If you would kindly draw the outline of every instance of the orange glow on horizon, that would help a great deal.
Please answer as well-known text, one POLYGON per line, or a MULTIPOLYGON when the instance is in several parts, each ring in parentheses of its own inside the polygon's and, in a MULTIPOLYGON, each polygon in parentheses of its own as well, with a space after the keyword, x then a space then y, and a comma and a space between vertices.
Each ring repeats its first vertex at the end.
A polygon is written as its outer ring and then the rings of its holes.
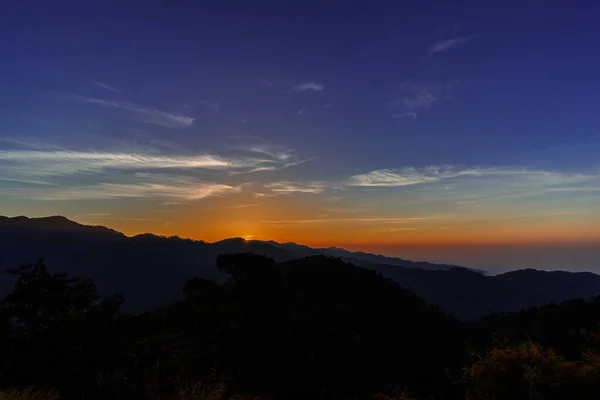
POLYGON ((156 227, 146 221, 107 221, 107 225, 128 235, 134 235, 148 232, 168 236, 175 236, 213 242, 233 237, 239 237, 249 240, 273 240, 279 242, 292 242, 317 247, 326 247, 334 245, 361 246, 376 246, 391 247, 400 245, 413 247, 509 244, 514 245, 524 245, 546 243, 573 243, 600 242, 600 235, 595 222, 580 224, 560 224, 551 222, 534 224, 530 222, 505 226, 499 224, 468 227, 437 226, 433 225, 386 232, 380 228, 358 224, 339 226, 323 224, 312 226, 270 226, 259 221, 247 221, 223 221, 219 224, 171 223, 167 226, 156 227))
POLYGON ((255 198, 216 198, 201 202, 157 208, 155 204, 152 208, 122 209, 122 213, 90 218, 71 217, 81 223, 104 225, 130 235, 150 232, 158 235, 175 236, 213 242, 232 237, 241 237, 248 240, 273 240, 279 242, 293 242, 315 247, 341 246, 384 247, 410 246, 415 247, 509 244, 570 243, 583 243, 600 242, 600 215, 590 214, 551 213, 537 215, 534 210, 529 214, 521 210, 501 214, 496 210, 470 210, 460 213, 441 212, 432 213, 425 210, 415 210, 401 214, 389 210, 373 207, 377 212, 344 213, 342 207, 334 208, 329 203, 301 201, 292 197, 283 196, 258 200, 255 198))

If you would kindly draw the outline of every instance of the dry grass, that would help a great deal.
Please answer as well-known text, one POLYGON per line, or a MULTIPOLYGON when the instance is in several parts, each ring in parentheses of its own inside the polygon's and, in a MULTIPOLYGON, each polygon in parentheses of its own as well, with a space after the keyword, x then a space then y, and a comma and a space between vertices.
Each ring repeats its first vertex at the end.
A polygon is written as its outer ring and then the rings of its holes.
POLYGON ((391 395, 383 394, 378 394, 373 397, 373 400, 416 400, 414 397, 410 396, 406 390, 404 389, 397 388, 393 390, 391 395))
POLYGON ((179 390, 175 398, 177 400, 224 400, 225 387, 222 383, 208 384, 199 381, 199 383, 187 385, 179 389, 179 390))
MULTIPOLYGON (((220 400, 224 400, 225 389, 223 383, 216 383, 208 384, 200 382, 196 384, 191 384, 181 388, 175 396, 169 396, 168 400, 220 400)), ((57 392, 52 390, 40 390, 32 387, 21 389, 17 389, 13 388, 0 391, 0 400, 57 400, 61 399, 57 392)), ((236 400, 259 400, 237 397, 235 397, 236 400)), ((165 397, 163 400, 167 400, 165 397)))
MULTIPOLYGON (((225 392, 226 394, 225 385, 221 382, 211 383, 199 382, 198 383, 187 385, 179 389, 177 394, 169 400, 225 400, 225 392)), ((232 400, 261 400, 258 398, 253 398, 234 396, 232 400)))
POLYGON ((30 387, 29 388, 19 389, 8 389, 0 391, 0 400, 58 400, 59 396, 58 393, 52 390, 41 390, 30 387))

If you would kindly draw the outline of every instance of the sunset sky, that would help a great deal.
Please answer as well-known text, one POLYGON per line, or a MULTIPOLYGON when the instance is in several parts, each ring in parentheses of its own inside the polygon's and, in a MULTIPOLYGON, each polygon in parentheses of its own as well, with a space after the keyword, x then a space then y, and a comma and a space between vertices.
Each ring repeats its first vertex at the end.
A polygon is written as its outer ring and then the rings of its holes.
POLYGON ((0 8, 0 214, 38 216, 60 214, 85 224, 106 225, 128 234, 151 232, 213 241, 234 236, 326 246, 342 245, 369 250, 399 247, 600 243, 600 112, 598 106, 600 59, 600 2, 541 1, 414 1, 389 2, 267 1, 95 2, 69 1, 9 2, 0 8))

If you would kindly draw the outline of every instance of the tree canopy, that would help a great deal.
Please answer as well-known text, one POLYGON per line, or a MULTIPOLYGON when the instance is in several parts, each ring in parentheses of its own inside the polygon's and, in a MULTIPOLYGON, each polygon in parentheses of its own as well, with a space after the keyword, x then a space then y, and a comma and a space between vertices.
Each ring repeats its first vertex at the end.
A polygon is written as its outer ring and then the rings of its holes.
POLYGON ((14 290, 1 302, 0 386, 16 388, 30 386, 54 389, 72 398, 100 397, 129 399, 198 398, 207 386, 224 399, 236 394, 253 397, 282 399, 307 398, 340 399, 396 398, 475 399, 546 399, 575 394, 581 398, 592 398, 600 392, 597 380, 600 362, 597 328, 600 318, 600 302, 580 300, 525 310, 519 313, 490 316, 475 322, 460 322, 447 316, 401 286, 371 270, 356 267, 337 259, 319 256, 278 263, 269 258, 250 254, 219 255, 217 268, 230 277, 224 285, 200 278, 190 278, 182 288, 184 300, 140 315, 120 312, 123 295, 101 298, 93 281, 51 272, 42 261, 6 271, 14 278, 14 290), (183 397, 183 393, 196 393, 196 397, 183 397))

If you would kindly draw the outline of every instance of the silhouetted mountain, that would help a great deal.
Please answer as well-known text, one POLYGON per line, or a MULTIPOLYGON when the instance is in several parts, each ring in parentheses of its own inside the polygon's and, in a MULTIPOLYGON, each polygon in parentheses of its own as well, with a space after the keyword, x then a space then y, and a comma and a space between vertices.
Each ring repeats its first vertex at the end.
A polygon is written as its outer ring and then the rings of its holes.
POLYGON ((371 267, 375 264, 390 265, 411 268, 416 268, 428 270, 448 270, 454 268, 466 268, 460 266, 444 264, 437 264, 421 261, 411 261, 395 257, 390 257, 378 254, 366 253, 361 251, 353 252, 340 248, 335 247, 321 248, 312 248, 307 246, 289 242, 287 243, 279 243, 272 241, 262 241, 272 246, 280 248, 295 254, 300 257, 304 257, 316 255, 325 255, 338 258, 358 266, 371 267))
MULTIPOLYGON (((180 298, 182 285, 187 279, 196 276, 222 283, 228 278, 214 267, 219 254, 250 253, 267 256, 278 262, 319 255, 336 257, 352 264, 374 270, 412 291, 429 303, 437 305, 444 311, 462 319, 470 319, 496 312, 516 311, 529 307, 576 298, 588 298, 600 294, 600 276, 589 273, 549 272, 533 270, 520 270, 496 276, 487 276, 479 272, 456 266, 412 261, 361 252, 351 252, 337 248, 315 249, 293 243, 279 243, 271 241, 247 241, 241 238, 228 239, 213 243, 147 234, 129 237, 106 227, 82 225, 62 217, 35 218, 19 217, 14 218, 0 217, 1 268, 13 268, 22 263, 34 262, 41 258, 55 270, 93 278, 102 294, 122 292, 126 297, 125 309, 139 311, 171 303, 180 298)), ((0 295, 5 295, 9 282, 5 276, 0 283, 0 295)))
POLYGON ((526 308, 578 298, 588 299, 600 293, 600 275, 585 272, 577 273, 559 271, 519 270, 495 276, 489 276, 462 268, 455 268, 444 271, 431 271, 419 269, 377 265, 373 268, 384 276, 392 279, 417 294, 429 303, 438 305, 444 311, 461 319, 471 319, 494 313, 518 311, 526 308))
POLYGON ((365 263, 372 264, 376 264, 391 265, 410 268, 417 268, 427 270, 448 270, 454 268, 465 268, 460 266, 444 264, 437 264, 421 261, 411 261, 394 257, 389 257, 377 254, 366 253, 361 251, 355 252, 351 252, 344 249, 333 247, 325 248, 316 249, 324 254, 344 259, 351 260, 357 265, 366 266, 365 263))
POLYGON ((0 216, 0 229, 4 227, 30 229, 44 229, 62 231, 94 232, 99 233, 111 234, 119 236, 125 236, 121 233, 103 226, 95 226, 83 225, 62 216, 53 216, 37 218, 29 218, 24 216, 20 216, 11 218, 3 216, 0 216))

